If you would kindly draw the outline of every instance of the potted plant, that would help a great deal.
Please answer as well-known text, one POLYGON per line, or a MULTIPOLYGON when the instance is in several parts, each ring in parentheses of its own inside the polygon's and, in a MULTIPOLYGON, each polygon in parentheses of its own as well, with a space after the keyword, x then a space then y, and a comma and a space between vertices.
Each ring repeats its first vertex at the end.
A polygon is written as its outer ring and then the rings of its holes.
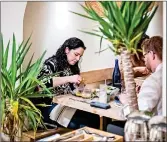
MULTIPOLYGON (((129 101, 128 103, 132 110, 137 109, 138 109, 137 98, 136 94, 134 77, 131 59, 131 55, 134 54, 138 55, 138 52, 142 52, 141 49, 137 49, 137 45, 141 38, 143 34, 145 34, 150 22, 154 15, 158 7, 156 4, 155 6, 153 2, 139 1, 141 2, 135 1, 122 1, 121 3, 117 4, 117 2, 111 1, 100 1, 94 3, 98 3, 98 9, 97 11, 93 6, 86 4, 85 6, 81 5, 84 10, 88 15, 72 12, 73 13, 83 17, 86 18, 90 19, 96 22, 98 22, 98 26, 97 28, 92 30, 92 32, 86 31, 82 31, 82 32, 96 36, 101 37, 100 44, 101 45, 102 39, 105 39, 111 42, 113 46, 109 46, 109 50, 110 48, 116 55, 120 55, 122 59, 125 86, 127 97, 129 101), (101 11, 99 16, 98 11, 99 10, 101 11)), ((100 48, 101 51, 101 46, 100 48)))
MULTIPOLYGON (((0 107, 1 112, 0 116, 1 124, 1 131, 5 134, 9 135, 10 141, 15 141, 16 135, 20 129, 21 130, 22 130, 23 126, 26 130, 25 119, 27 119, 29 124, 34 131, 34 135, 36 131, 38 126, 40 125, 45 126, 43 125, 42 116, 40 110, 36 108, 36 106, 31 102, 30 98, 47 97, 45 96, 50 97, 52 96, 49 90, 45 86, 42 82, 42 78, 37 79, 37 76, 40 71, 40 68, 41 62, 44 56, 46 51, 44 52, 40 58, 33 63, 32 64, 33 55, 31 58, 24 72, 22 69, 22 66, 24 59, 30 48, 31 47, 30 38, 25 42, 23 41, 18 47, 15 39, 15 35, 13 35, 12 45, 12 49, 11 64, 9 59, 10 41, 8 43, 6 49, 3 43, 3 39, 1 34, 0 41, 0 48, 1 52, 0 52, 2 64, 1 62, 1 104, 1 109, 0 107), (40 85, 41 87, 41 91, 36 92, 34 91, 36 87, 36 86, 40 85), (45 94, 43 93, 45 90, 45 94)), ((43 106, 45 106, 44 103, 43 106)))

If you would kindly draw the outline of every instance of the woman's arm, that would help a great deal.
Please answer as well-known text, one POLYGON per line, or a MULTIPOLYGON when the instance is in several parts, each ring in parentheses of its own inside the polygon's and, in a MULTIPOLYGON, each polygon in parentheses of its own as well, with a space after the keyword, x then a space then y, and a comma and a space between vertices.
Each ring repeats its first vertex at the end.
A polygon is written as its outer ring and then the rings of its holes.
MULTIPOLYGON (((70 93, 72 89, 71 87, 71 83, 74 84, 79 84, 81 80, 81 77, 78 75, 70 75, 72 76, 68 75, 71 73, 67 73, 68 71, 69 70, 64 71, 66 72, 67 76, 62 76, 60 77, 59 75, 46 80, 45 79, 43 80, 44 84, 49 88, 49 87, 53 87, 53 89, 51 91, 53 94, 58 95, 62 94, 66 94, 70 93)), ((53 58, 51 58, 46 61, 45 62, 41 71, 38 77, 43 77, 45 78, 46 75, 46 78, 48 74, 52 74, 57 72, 59 74, 62 74, 62 72, 60 73, 60 71, 58 69, 57 63, 55 59, 53 58)))
POLYGON ((68 83, 74 83, 79 84, 80 83, 82 79, 80 75, 74 75, 70 76, 60 77, 55 77, 51 78, 53 79, 53 87, 59 86, 60 85, 68 83))

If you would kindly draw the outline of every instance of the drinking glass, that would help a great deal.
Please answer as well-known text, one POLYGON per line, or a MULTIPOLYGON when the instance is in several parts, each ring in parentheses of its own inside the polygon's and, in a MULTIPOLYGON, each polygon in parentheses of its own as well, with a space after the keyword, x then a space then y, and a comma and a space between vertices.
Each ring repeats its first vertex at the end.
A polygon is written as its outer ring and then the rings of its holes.
POLYGON ((147 115, 143 112, 137 111, 133 112, 128 116, 128 119, 125 125, 125 130, 124 128, 125 136, 125 141, 147 141, 148 139, 148 121, 150 118, 151 117, 147 115))
POLYGON ((83 90, 82 97, 87 98, 91 98, 91 90, 92 89, 86 88, 83 90))
POLYGON ((106 89, 102 88, 104 89, 100 89, 99 96, 99 102, 103 103, 107 103, 107 94, 106 89))
POLYGON ((149 137, 149 141, 167 141, 167 124, 166 120, 167 122, 167 117, 161 116, 156 116, 152 117, 149 121, 149 126, 150 132, 149 137))

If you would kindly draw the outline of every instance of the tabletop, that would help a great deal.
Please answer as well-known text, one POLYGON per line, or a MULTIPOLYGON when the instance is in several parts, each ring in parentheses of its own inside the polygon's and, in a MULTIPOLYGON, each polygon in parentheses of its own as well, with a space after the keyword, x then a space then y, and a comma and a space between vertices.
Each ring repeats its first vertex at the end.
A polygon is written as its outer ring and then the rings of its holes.
POLYGON ((91 101, 90 99, 86 99, 79 97, 69 94, 66 95, 56 96, 53 98, 53 102, 56 103, 66 106, 73 108, 75 108, 79 110, 81 110, 92 113, 97 114, 101 117, 105 116, 106 117, 122 121, 126 120, 122 117, 121 116, 121 107, 116 106, 113 101, 109 102, 109 103, 111 107, 112 108, 107 109, 103 109, 92 107, 88 104, 84 102, 81 101, 91 101))

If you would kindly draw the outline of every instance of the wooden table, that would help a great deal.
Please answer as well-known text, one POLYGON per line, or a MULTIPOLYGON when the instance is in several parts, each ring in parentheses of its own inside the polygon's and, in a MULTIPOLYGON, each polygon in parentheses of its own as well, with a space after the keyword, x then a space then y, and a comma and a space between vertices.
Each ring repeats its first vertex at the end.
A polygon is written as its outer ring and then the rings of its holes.
POLYGON ((111 107, 110 109, 102 109, 89 106, 91 105, 83 102, 79 102, 82 101, 88 100, 86 99, 82 99, 84 98, 74 96, 70 94, 68 94, 66 95, 57 96, 53 98, 53 102, 56 103, 66 106, 80 110, 81 110, 92 113, 97 114, 100 116, 100 129, 103 130, 103 118, 106 117, 122 121, 126 120, 120 116, 121 110, 121 108, 114 105, 114 102, 112 101, 109 103, 111 107))
MULTIPOLYGON (((111 108, 106 110, 92 107, 88 104, 81 102, 79 102, 84 100, 84 99, 79 97, 73 96, 69 94, 70 95, 65 95, 57 96, 53 98, 53 102, 66 106, 80 110, 86 111, 91 113, 98 114, 100 117, 100 129, 103 130, 103 118, 106 117, 111 118, 117 120, 124 121, 125 119, 120 116, 121 108, 118 107, 114 105, 114 102, 112 101, 109 103, 111 107, 111 108), (73 101, 75 100, 79 100, 79 101, 73 101), (71 97, 72 99, 70 99, 71 97), (74 100, 72 100, 73 98, 74 100)), ((111 82, 112 76, 113 68, 107 68, 105 69, 95 70, 86 72, 82 72, 81 75, 84 79, 87 87, 91 89, 98 88, 100 84, 104 84, 106 82, 111 82)), ((144 79, 140 77, 134 79, 137 85, 141 85, 144 79)), ((121 73, 122 75, 123 78, 123 73, 121 73)))

